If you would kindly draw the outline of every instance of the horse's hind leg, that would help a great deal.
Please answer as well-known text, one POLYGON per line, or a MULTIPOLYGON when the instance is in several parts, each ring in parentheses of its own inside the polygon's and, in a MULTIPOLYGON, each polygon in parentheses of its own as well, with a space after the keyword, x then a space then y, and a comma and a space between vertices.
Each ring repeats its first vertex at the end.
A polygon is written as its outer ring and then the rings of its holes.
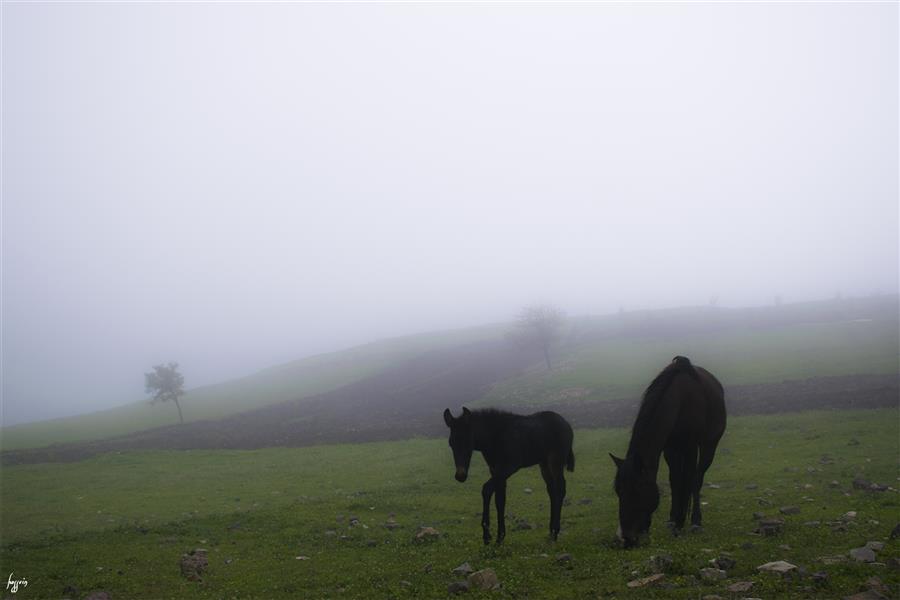
POLYGON ((485 545, 489 544, 491 540, 490 525, 490 501, 494 491, 494 481, 493 477, 482 486, 483 510, 482 518, 483 540, 485 545))
POLYGON ((680 450, 672 448, 666 448, 664 452, 665 459, 669 468, 669 478, 671 490, 671 504, 669 520, 669 526, 675 534, 683 528, 686 517, 687 508, 686 505, 689 491, 684 489, 683 472, 684 455, 680 450))
POLYGON ((699 451, 699 461, 697 467, 696 478, 694 487, 692 491, 693 495, 693 505, 691 517, 692 528, 700 528, 702 524, 702 518, 700 504, 700 492, 702 488, 705 474, 713 460, 718 442, 718 440, 711 443, 701 444, 699 451))
POLYGON ((507 478, 504 477, 500 478, 495 478, 495 483, 494 490, 497 513, 498 527, 497 544, 501 544, 504 540, 506 531, 505 526, 505 506, 506 498, 507 478))

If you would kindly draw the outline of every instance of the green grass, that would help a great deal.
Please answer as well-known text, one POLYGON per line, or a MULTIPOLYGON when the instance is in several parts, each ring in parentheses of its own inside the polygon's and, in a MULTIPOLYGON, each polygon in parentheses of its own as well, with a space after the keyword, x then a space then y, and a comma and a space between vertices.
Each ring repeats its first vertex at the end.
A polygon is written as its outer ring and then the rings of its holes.
POLYGON ((452 459, 444 439, 251 451, 148 452, 111 454, 72 464, 43 464, 3 468, 0 493, 0 572, 29 580, 21 598, 59 598, 68 585, 79 589, 79 597, 100 588, 117 598, 445 598, 452 568, 467 560, 476 568, 492 567, 498 573, 503 589, 492 593, 470 592, 473 597, 512 598, 666 597, 694 598, 723 591, 734 580, 754 580, 753 597, 838 598, 851 593, 873 574, 897 589, 900 573, 885 567, 847 563, 826 566, 819 558, 842 554, 873 539, 887 542, 879 558, 900 556, 900 541, 887 539, 900 514, 897 492, 871 493, 849 489, 855 474, 896 487, 900 428, 897 410, 809 413, 732 419, 707 480, 722 487, 704 490, 706 531, 673 539, 663 528, 669 497, 664 497, 647 546, 626 552, 607 545, 615 529, 616 501, 611 488, 612 466, 606 451, 623 451, 628 439, 626 430, 576 431, 577 470, 568 476, 571 505, 563 509, 563 535, 556 545, 546 541, 547 500, 536 468, 522 471, 509 480, 508 512, 535 524, 535 530, 509 531, 505 545, 484 547, 479 537, 480 485, 487 472, 479 457, 474 460, 469 483, 454 482, 452 459), (645 572, 647 557, 660 551, 672 554, 675 565, 665 580, 674 587, 629 590, 626 582, 645 572), (755 566, 778 558, 830 576, 824 585, 813 584, 808 577, 794 582, 757 574, 755 566), (753 511, 774 513, 783 505, 799 505, 801 514, 787 517, 784 535, 763 538, 751 535, 753 511), (202 582, 189 582, 179 575, 180 554, 200 546, 209 550, 210 567, 202 582), (695 582, 697 571, 720 552, 729 552, 738 561, 727 581, 713 584, 695 582), (833 532, 825 523, 850 510, 858 511, 856 522, 846 533, 833 532), (443 533, 437 541, 419 546, 411 540, 419 525, 432 525, 443 533), (391 532, 381 526, 392 512, 403 528, 391 532), (555 554, 572 553, 570 566, 555 564, 555 554), (359 517, 362 526, 349 527, 350 515, 359 517), (833 465, 819 462, 824 453, 834 457, 833 465), (832 479, 840 481, 838 490, 827 486, 832 479), (821 526, 803 525, 816 519, 821 526))
POLYGON ((852 322, 800 324, 762 330, 746 328, 710 334, 671 337, 612 338, 576 347, 557 356, 557 367, 550 371, 539 367, 495 386, 477 405, 483 406, 512 404, 546 404, 574 397, 589 401, 601 401, 638 396, 657 372, 677 354, 687 355, 696 364, 706 367, 728 385, 759 383, 832 375, 896 373, 900 367, 900 336, 896 321, 852 322))

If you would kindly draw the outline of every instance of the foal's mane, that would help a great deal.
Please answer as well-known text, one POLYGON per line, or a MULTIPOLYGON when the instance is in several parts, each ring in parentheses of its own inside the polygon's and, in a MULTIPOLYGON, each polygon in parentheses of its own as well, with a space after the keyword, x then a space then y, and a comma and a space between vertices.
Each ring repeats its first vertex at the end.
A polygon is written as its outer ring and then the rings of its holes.
POLYGON ((699 380, 699 376, 688 358, 683 356, 676 356, 654 379, 646 389, 634 424, 633 433, 641 426, 651 419, 657 407, 671 383, 678 374, 686 373, 695 379, 699 380))

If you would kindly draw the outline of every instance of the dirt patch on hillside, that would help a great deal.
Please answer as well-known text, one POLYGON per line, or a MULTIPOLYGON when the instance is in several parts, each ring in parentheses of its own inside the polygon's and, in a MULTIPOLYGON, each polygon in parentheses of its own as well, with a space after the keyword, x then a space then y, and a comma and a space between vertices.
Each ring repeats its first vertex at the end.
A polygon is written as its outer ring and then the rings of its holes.
MULTIPOLYGON (((227 418, 153 429, 111 439, 3 452, 2 465, 81 460, 105 452, 153 449, 252 449, 276 446, 292 447, 341 442, 360 442, 441 436, 446 433, 441 413, 445 407, 455 408, 480 399, 493 383, 518 375, 541 357, 499 342, 484 342, 428 353, 382 373, 316 397, 274 405, 227 418)), ((805 410, 897 407, 900 375, 856 375, 836 377, 823 377, 778 383, 726 387, 726 401, 730 415, 759 414, 805 410)), ((616 427, 632 424, 640 398, 588 403, 574 393, 547 405, 565 416, 576 427, 616 427)), ((509 408, 525 413, 540 410, 534 406, 509 408)))

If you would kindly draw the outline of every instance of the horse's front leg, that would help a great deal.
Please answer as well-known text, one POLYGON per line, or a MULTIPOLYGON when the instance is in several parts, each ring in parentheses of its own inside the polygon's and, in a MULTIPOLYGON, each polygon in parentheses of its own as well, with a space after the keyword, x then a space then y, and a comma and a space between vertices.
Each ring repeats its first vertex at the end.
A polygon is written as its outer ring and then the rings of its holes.
POLYGON ((503 477, 495 480, 495 500, 498 516, 498 529, 497 544, 501 544, 504 540, 506 531, 505 526, 505 506, 506 498, 507 478, 503 477))
MULTIPOLYGON (((483 509, 482 519, 483 539, 485 545, 489 544, 491 540, 490 523, 490 503, 491 497, 494 492, 494 480, 492 476, 482 487, 483 509)), ((497 517, 501 519, 503 517, 497 517)))

